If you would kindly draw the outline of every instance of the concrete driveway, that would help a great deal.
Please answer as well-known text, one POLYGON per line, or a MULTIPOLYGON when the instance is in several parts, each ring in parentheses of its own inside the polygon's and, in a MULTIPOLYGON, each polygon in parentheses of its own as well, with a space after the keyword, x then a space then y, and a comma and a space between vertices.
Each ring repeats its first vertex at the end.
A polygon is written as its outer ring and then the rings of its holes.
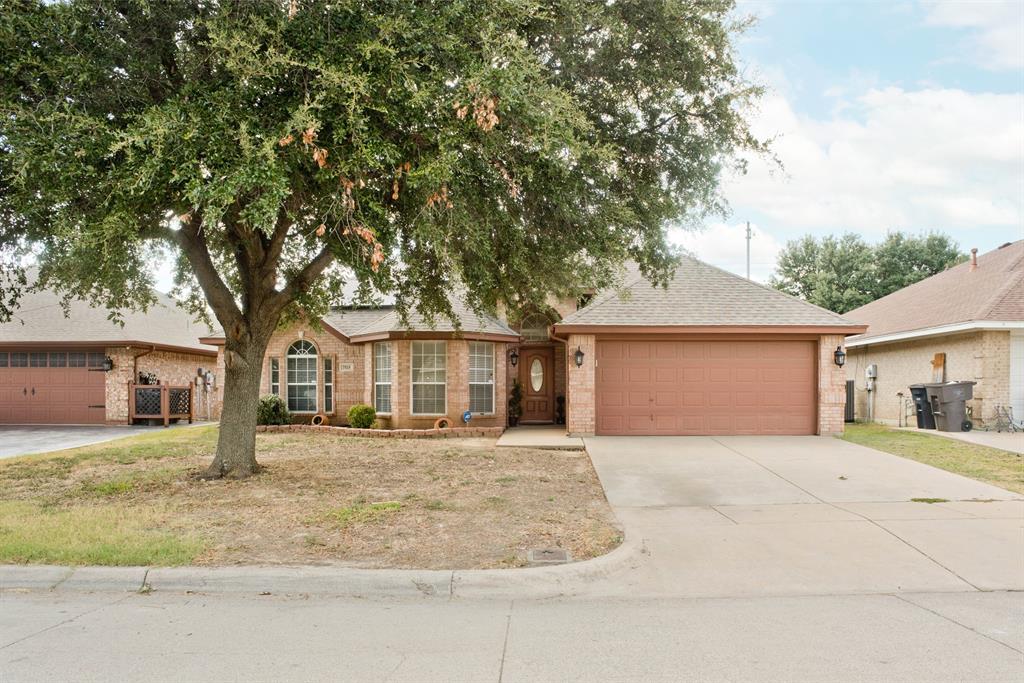
POLYGON ((1020 495, 902 458, 828 437, 595 437, 585 442, 609 499, 629 538, 642 540, 648 557, 626 577, 616 577, 626 593, 677 595, 705 597, 1024 589, 1024 501, 1020 495), (949 502, 912 502, 916 498, 949 502))
POLYGON ((156 428, 143 426, 55 426, 0 426, 0 459, 71 448, 103 442, 139 433, 156 428))

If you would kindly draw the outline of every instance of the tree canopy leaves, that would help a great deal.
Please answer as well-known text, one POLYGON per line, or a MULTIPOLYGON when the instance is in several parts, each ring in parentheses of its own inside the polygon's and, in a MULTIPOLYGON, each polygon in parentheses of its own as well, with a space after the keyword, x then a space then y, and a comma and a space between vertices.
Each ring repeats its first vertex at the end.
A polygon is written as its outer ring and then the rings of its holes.
MULTIPOLYGON (((635 258, 652 275, 663 277, 670 263, 662 228, 669 221, 722 208, 717 181, 722 166, 739 164, 737 152, 765 149, 748 131, 743 108, 758 92, 737 70, 730 40, 744 23, 734 18, 731 0, 556 1, 462 0, 363 2, 340 0, 69 0, 2 0, 0 10, 0 252, 10 268, 16 251, 34 250, 44 283, 113 307, 146 305, 156 250, 171 249, 179 256, 179 279, 196 294, 196 311, 210 305, 223 326, 244 325, 249 312, 299 308, 314 315, 337 300, 343 275, 397 293, 401 304, 444 315, 451 288, 462 284, 472 305, 489 310, 500 300, 528 303, 608 276, 622 259, 635 258)), ((0 318, 11 312, 0 296, 0 318)))
POLYGON ((870 245, 857 235, 847 233, 839 237, 829 236, 818 239, 810 235, 789 242, 779 256, 776 270, 770 279, 771 286, 838 313, 845 313, 964 261, 966 257, 948 235, 933 233, 919 236, 907 235, 901 232, 891 232, 879 245, 870 245))

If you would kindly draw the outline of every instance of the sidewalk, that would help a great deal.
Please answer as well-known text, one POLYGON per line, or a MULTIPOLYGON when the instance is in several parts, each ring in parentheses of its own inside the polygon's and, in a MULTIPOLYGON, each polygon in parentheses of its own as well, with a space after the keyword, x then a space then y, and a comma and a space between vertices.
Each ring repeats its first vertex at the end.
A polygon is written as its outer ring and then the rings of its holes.
POLYGON ((974 430, 967 432, 946 432, 928 429, 921 429, 914 427, 904 427, 899 430, 937 436, 998 449, 1018 454, 1024 454, 1024 432, 1001 432, 974 430))

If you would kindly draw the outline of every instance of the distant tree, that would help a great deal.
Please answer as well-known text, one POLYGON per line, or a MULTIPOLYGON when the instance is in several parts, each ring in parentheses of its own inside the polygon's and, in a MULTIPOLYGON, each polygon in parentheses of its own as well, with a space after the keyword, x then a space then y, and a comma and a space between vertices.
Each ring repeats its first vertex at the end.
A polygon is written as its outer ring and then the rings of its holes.
POLYGON ((879 298, 944 270, 952 266, 965 261, 968 257, 948 235, 935 233, 919 236, 908 236, 901 232, 893 232, 888 234, 885 240, 874 248, 875 279, 874 298, 879 298))
POLYGON ((819 239, 809 236, 788 243, 779 256, 776 270, 769 282, 775 288, 806 300, 816 305, 838 312, 845 312, 871 301, 871 247, 857 235, 847 233, 840 237, 830 236, 819 239))
MULTIPOLYGON (((672 265, 663 226, 722 208, 719 173, 766 149, 749 131, 745 106, 761 92, 747 81, 736 64, 733 37, 746 26, 730 0, 549 1, 459 0, 348 2, 329 0, 0 0, 0 265, 15 270, 26 252, 39 260, 39 284, 113 308, 142 307, 152 301, 153 255, 165 250, 177 256, 179 285, 196 312, 211 311, 225 332, 224 404, 216 456, 207 475, 245 477, 256 470, 255 431, 261 368, 267 342, 281 321, 300 314, 316 318, 338 299, 342 276, 396 295, 400 311, 451 317, 450 293, 460 288, 477 311, 543 304, 549 294, 578 294, 573 283, 606 281, 625 259, 637 260, 645 274, 663 283, 672 265)), ((9 316, 24 285, 19 275, 0 277, 0 320, 9 316)))
POLYGON ((947 235, 935 233, 919 236, 910 236, 900 232, 891 232, 879 245, 870 245, 857 235, 847 233, 840 237, 828 236, 819 239, 809 235, 789 242, 780 254, 776 269, 768 282, 773 287, 838 313, 847 312, 939 272, 966 259, 956 243, 947 235))

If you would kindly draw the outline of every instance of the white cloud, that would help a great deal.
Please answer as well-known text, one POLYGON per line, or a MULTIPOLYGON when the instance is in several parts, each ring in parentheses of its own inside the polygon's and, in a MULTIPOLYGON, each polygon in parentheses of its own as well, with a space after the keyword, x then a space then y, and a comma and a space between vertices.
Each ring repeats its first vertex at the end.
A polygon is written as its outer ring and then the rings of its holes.
MULTIPOLYGON (((699 231, 676 229, 669 230, 669 238, 671 242, 680 246, 701 260, 740 275, 746 275, 746 254, 745 223, 728 224, 724 223, 715 223, 699 231)), ((775 238, 752 223, 751 256, 751 279, 765 282, 774 268, 777 256, 782 246, 775 238)))
POLYGON ((968 58, 984 68, 995 69, 1024 69, 1024 45, 1021 40, 1024 26, 1024 4, 1017 0, 930 0, 923 3, 926 13, 926 24, 970 30, 969 36, 964 42, 968 58))
POLYGON ((873 240, 891 229, 960 231, 978 226, 1020 226, 1024 220, 1024 94, 989 94, 950 89, 905 90, 893 87, 863 91, 825 117, 814 118, 797 114, 783 96, 768 96, 754 122, 755 132, 762 136, 779 135, 774 149, 786 168, 783 174, 773 173, 764 161, 754 160, 749 175, 724 179, 724 191, 734 207, 761 212, 766 230, 795 232, 855 230, 873 240))

